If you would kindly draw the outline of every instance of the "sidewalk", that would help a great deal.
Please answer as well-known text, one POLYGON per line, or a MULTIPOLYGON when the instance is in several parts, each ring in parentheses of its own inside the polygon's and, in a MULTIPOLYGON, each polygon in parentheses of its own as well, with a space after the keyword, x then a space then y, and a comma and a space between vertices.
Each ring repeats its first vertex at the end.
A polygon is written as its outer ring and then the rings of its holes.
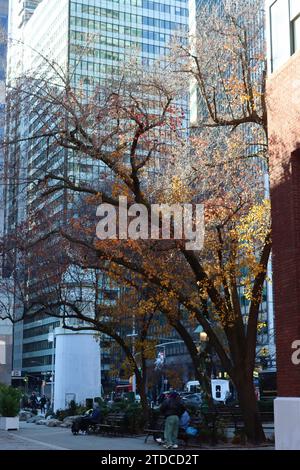
MULTIPOLYGON (((164 451, 163 447, 159 446, 154 442, 150 440, 145 444, 144 441, 144 436, 132 437, 111 437, 95 435, 83 435, 73 436, 71 432, 70 428, 50 427, 31 423, 21 422, 19 431, 0 431, 0 450, 84 450, 103 450, 107 451, 120 450, 138 450, 162 452, 164 451)), ((221 443, 215 446, 211 446, 204 444, 200 447, 188 447, 186 451, 223 450, 274 450, 273 444, 268 444, 257 447, 248 445, 247 446, 236 446, 229 443, 221 443)), ((179 447, 178 452, 182 451, 184 449, 179 447)))
MULTIPOLYGON (((22 436, 22 432, 18 436, 17 432, 12 432, 4 431, 0 430, 0 451, 3 450, 49 450, 50 447, 39 442, 38 441, 34 442, 30 439, 26 439, 26 437, 22 436)), ((56 450, 55 448, 52 450, 56 450)))

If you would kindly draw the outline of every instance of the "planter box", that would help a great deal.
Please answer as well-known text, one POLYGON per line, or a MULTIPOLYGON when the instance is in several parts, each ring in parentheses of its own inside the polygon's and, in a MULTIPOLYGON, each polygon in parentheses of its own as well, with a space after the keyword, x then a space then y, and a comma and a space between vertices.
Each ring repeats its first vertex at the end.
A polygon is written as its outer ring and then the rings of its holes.
POLYGON ((18 416, 16 417, 0 417, 0 429, 3 430, 19 430, 19 418, 18 416))

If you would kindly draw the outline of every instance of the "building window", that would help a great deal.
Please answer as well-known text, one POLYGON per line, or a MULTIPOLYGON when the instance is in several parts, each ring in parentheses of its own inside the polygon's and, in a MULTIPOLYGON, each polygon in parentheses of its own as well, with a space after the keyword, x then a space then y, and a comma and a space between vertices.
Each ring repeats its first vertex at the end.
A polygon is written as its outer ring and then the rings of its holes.
POLYGON ((6 363, 6 345, 5 341, 0 340, 0 363, 1 365, 5 365, 6 363))
POLYGON ((292 47, 292 52, 294 53, 298 50, 300 49, 300 15, 291 22, 292 26, 292 42, 293 40, 292 47))
POLYGON ((290 56, 291 52, 290 41, 290 28, 289 3, 285 0, 276 0, 272 5, 270 11, 271 35, 272 63, 272 71, 276 70, 279 67, 285 62, 287 61, 290 56))
POLYGON ((290 11, 291 19, 295 18, 296 16, 300 15, 300 4, 299 0, 290 0, 290 11))

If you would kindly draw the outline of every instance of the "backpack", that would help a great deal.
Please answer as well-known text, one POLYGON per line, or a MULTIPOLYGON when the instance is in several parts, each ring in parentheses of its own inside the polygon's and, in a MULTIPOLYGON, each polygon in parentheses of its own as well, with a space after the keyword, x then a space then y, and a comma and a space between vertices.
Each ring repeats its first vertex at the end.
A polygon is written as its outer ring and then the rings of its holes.
POLYGON ((188 428, 187 426, 186 433, 188 435, 193 436, 197 436, 198 434, 198 430, 195 428, 191 426, 189 426, 188 428))

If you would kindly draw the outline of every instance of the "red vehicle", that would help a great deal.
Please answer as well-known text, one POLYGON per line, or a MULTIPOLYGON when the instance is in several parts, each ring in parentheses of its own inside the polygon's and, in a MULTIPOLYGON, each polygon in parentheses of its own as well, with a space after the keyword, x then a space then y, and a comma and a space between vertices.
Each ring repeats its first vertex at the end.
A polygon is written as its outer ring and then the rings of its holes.
POLYGON ((133 391, 132 386, 132 384, 127 384, 118 385, 115 387, 114 396, 114 401, 117 401, 122 399, 126 397, 126 394, 133 391))
POLYGON ((130 392, 134 391, 132 389, 132 384, 125 384, 121 385, 117 385, 115 388, 115 392, 118 394, 121 394, 130 392))

